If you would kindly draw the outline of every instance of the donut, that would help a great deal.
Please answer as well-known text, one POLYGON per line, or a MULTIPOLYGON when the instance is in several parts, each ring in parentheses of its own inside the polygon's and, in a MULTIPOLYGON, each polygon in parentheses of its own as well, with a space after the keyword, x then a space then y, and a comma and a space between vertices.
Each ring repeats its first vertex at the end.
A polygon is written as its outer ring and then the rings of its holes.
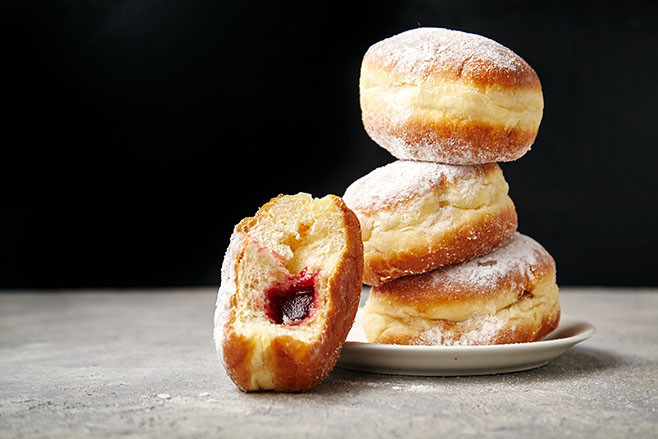
POLYGON ((420 275, 401 278, 377 287, 372 287, 363 314, 363 326, 368 342, 413 345, 481 345, 515 343, 537 341, 558 326, 560 311, 555 263, 550 254, 532 238, 517 232, 510 239, 493 251, 463 263, 445 267, 420 275))
POLYGON ((425 273, 445 265, 458 263, 490 251, 510 237, 517 230, 517 216, 514 204, 508 195, 508 185, 498 164, 492 163, 481 165, 449 165, 437 163, 398 160, 378 168, 353 182, 345 191, 343 198, 348 207, 354 211, 360 221, 364 246, 364 283, 375 286, 403 276, 425 273))
POLYGON ((229 377, 238 388, 246 392, 264 390, 299 392, 308 390, 320 383, 334 366, 357 312, 362 287, 363 253, 358 220, 339 197, 331 195, 318 199, 304 193, 293 195, 280 195, 262 206, 254 216, 242 220, 234 229, 222 263, 221 278, 214 319, 214 339, 218 354, 229 377))
POLYGON ((536 73, 523 59, 501 44, 479 35, 441 28, 416 28, 377 42, 368 49, 363 58, 360 75, 360 102, 365 130, 374 141, 398 159, 432 161, 453 164, 481 164, 491 162, 506 162, 518 159, 528 151, 535 140, 543 113, 543 96, 540 82, 536 73))

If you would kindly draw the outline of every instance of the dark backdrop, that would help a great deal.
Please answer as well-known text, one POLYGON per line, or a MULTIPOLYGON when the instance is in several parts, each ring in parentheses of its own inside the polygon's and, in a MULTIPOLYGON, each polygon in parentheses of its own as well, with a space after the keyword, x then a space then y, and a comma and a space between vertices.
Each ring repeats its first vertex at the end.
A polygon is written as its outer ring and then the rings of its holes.
POLYGON ((654 248, 658 243, 656 193, 656 119, 658 50, 656 2, 398 1, 351 2, 181 1, 4 1, 1 15, 3 88, 2 145, 2 216, 0 288, 217 285, 220 262, 234 224, 278 193, 341 194, 353 180, 394 159, 370 140, 361 126, 358 94, 360 60, 371 43, 417 26, 443 26, 486 35, 513 49, 533 66, 542 80, 545 102, 544 118, 534 148, 520 160, 502 166, 519 214, 520 230, 542 243, 556 258, 560 285, 658 285, 654 248))

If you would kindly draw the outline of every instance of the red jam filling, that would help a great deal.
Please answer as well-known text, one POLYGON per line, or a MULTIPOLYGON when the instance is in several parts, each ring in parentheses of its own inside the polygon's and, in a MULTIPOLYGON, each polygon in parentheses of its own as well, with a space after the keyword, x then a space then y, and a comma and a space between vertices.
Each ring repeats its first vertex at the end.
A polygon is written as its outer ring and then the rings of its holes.
POLYGON ((305 267, 299 275, 293 276, 286 282, 281 283, 265 291, 265 311, 267 315, 273 323, 294 325, 300 323, 311 315, 315 308, 315 280, 317 273, 309 273, 305 267))

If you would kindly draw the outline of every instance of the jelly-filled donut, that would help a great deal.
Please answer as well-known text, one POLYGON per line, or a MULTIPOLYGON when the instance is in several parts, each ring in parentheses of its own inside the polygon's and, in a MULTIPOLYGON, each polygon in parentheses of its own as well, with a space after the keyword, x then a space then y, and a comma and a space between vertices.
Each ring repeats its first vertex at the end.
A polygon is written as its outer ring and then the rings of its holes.
POLYGON ((369 48, 363 58, 360 77, 360 102, 365 130, 374 141, 398 159, 433 161, 451 164, 476 164, 513 161, 524 155, 534 143, 543 113, 543 96, 540 82, 536 73, 523 59, 501 44, 479 35, 440 28, 419 28, 404 32, 378 42, 369 48))
POLYGON ((305 391, 320 383, 334 367, 357 310, 362 286, 363 250, 358 219, 339 197, 331 195, 318 199, 300 192, 296 195, 280 195, 262 206, 255 216, 242 220, 235 228, 222 264, 221 281, 216 305, 214 336, 216 347, 230 379, 243 391, 269 390, 282 391, 305 391))
POLYGON ((482 345, 537 341, 558 326, 560 314, 555 262, 548 252, 530 237, 515 232, 511 238, 492 252, 457 265, 447 266, 425 274, 401 278, 372 289, 364 309, 363 326, 368 341, 378 343, 424 345, 482 345))
POLYGON ((514 204, 508 195, 508 186, 497 163, 481 165, 448 165, 429 162, 395 161, 372 171, 352 183, 345 192, 343 200, 355 212, 360 222, 364 244, 364 284, 377 285, 404 276, 424 273, 448 264, 455 264, 490 251, 510 237, 517 230, 517 216, 514 204))

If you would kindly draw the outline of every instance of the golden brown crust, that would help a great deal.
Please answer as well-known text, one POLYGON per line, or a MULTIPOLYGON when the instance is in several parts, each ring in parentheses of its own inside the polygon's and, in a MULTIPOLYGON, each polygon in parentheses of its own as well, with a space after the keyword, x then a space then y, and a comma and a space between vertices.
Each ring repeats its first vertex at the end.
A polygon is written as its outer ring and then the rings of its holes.
MULTIPOLYGON (((244 391, 262 390, 260 383, 254 383, 254 375, 264 369, 272 379, 274 385, 269 390, 295 392, 308 390, 320 383, 334 367, 357 311, 360 297, 363 266, 363 247, 358 219, 340 198, 332 195, 328 197, 342 213, 346 235, 345 251, 340 255, 340 260, 319 294, 325 294, 329 296, 326 302, 328 307, 322 336, 312 344, 288 335, 274 337, 265 352, 258 352, 263 357, 256 361, 252 358, 255 353, 255 341, 238 333, 231 327, 237 318, 236 311, 235 294, 232 299, 230 315, 223 330, 226 335, 223 339, 222 350, 226 372, 237 387, 244 391), (255 365, 259 365, 259 371, 254 370, 255 365)), ((240 223, 237 230, 248 235, 251 227, 255 222, 255 218, 247 218, 240 223)), ((256 216, 269 214, 271 206, 268 202, 256 216)), ((236 259, 240 258, 242 253, 238 252, 236 259)), ((271 201, 275 203, 279 196, 271 201)))
MULTIPOLYGON (((448 304, 467 303, 475 299, 498 296, 501 291, 511 290, 520 295, 525 291, 529 291, 534 278, 539 279, 556 272, 555 261, 548 252, 538 245, 532 251, 519 254, 519 259, 528 254, 527 261, 520 261, 516 264, 507 262, 503 259, 516 257, 511 249, 502 258, 498 255, 508 250, 504 245, 471 260, 467 264, 447 266, 420 275, 403 277, 373 288, 375 294, 388 297, 388 299, 407 306, 422 307, 440 307, 448 304), (470 274, 475 271, 497 266, 503 267, 491 276, 483 280, 470 274), (524 264, 523 269, 519 269, 519 264, 524 264), (451 277, 451 273, 460 273, 451 277)), ((514 245, 519 236, 526 237, 518 232, 503 244, 514 245)))
POLYGON ((490 213, 460 228, 453 234, 444 234, 440 242, 427 242, 427 247, 413 249, 409 252, 399 252, 393 257, 386 258, 370 256, 364 270, 364 283, 373 286, 380 286, 389 281, 414 274, 422 274, 446 265, 452 265, 489 252, 501 244, 516 232, 518 223, 517 214, 512 202, 506 204, 499 211, 490 213))
POLYGON ((425 160, 446 163, 466 165, 514 161, 526 154, 535 140, 538 132, 538 125, 529 129, 518 125, 505 126, 493 126, 487 123, 444 119, 439 120, 412 118, 396 121, 382 119, 382 114, 363 112, 362 117, 364 127, 369 136, 391 152, 395 157, 405 160, 425 160), (396 145, 403 144, 403 146, 390 146, 394 141, 396 145), (472 151, 476 148, 477 152, 472 151))
POLYGON ((228 331, 223 343, 223 359, 225 366, 225 370, 230 379, 234 382, 237 387, 244 391, 249 388, 251 367, 250 365, 252 350, 250 346, 251 344, 246 338, 232 331, 228 331))

